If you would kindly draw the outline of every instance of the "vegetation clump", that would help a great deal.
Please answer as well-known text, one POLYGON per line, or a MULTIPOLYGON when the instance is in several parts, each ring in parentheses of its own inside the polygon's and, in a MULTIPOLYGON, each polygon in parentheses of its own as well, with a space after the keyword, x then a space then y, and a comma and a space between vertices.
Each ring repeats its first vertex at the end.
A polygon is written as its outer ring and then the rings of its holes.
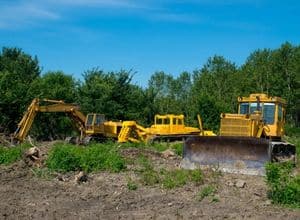
POLYGON ((82 170, 88 172, 96 171, 101 170, 107 170, 113 172, 118 172, 125 169, 125 161, 118 152, 115 146, 109 143, 107 144, 93 144, 87 147, 80 147, 67 144, 56 144, 50 152, 48 158, 46 162, 48 168, 55 171, 64 172, 82 170))
POLYGON ((215 202, 219 200, 215 197, 214 196, 215 192, 216 194, 216 188, 214 186, 210 185, 207 185, 209 186, 205 186, 198 194, 197 197, 198 201, 202 201, 203 199, 207 197, 212 196, 212 201, 215 202))
POLYGON ((191 182, 198 184, 202 183, 203 179, 203 175, 201 170, 197 169, 198 170, 182 170, 184 169, 167 170, 165 169, 155 170, 151 162, 146 157, 142 156, 139 158, 139 162, 141 167, 138 171, 140 175, 142 184, 150 186, 158 184, 162 186, 162 188, 171 189, 183 186, 191 182))
POLYGON ((0 146, 0 164, 4 164, 7 165, 12 163, 16 161, 21 159, 24 152, 28 147, 28 145, 24 144, 22 145, 11 147, 6 147, 0 146))
POLYGON ((300 208, 300 175, 293 176, 292 171, 293 165, 290 163, 277 164, 273 163, 268 163, 266 166, 266 178, 269 189, 268 195, 271 200, 276 204, 281 204, 300 208))

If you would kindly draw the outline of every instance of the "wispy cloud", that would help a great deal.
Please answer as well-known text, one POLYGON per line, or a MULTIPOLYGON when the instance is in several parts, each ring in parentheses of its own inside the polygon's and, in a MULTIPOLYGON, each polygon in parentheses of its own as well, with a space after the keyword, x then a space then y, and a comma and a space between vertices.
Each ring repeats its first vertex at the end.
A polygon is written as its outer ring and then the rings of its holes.
POLYGON ((138 1, 122 0, 48 0, 49 3, 64 5, 79 6, 88 6, 105 7, 109 7, 134 8, 138 6, 138 1))
POLYGON ((17 2, 13 4, 3 5, 3 3, 0 4, 0 28, 5 29, 13 29, 21 26, 25 24, 32 24, 38 20, 56 20, 60 18, 60 15, 46 8, 32 2, 28 1, 29 2, 21 2, 17 3, 17 2))

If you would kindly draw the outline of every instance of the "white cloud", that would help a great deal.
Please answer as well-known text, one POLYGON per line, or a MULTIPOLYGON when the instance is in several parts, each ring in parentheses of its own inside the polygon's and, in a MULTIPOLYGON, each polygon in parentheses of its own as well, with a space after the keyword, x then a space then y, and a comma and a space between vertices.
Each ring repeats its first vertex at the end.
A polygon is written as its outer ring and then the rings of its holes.
POLYGON ((24 2, 6 5, 7 6, 0 7, 0 29, 14 29, 21 26, 31 24, 38 20, 56 20, 60 18, 60 15, 48 9, 29 1, 30 2, 24 2))
POLYGON ((143 1, 125 0, 48 0, 46 1, 50 4, 61 5, 75 6, 90 7, 98 7, 117 8, 139 8, 143 6, 144 5, 143 1))

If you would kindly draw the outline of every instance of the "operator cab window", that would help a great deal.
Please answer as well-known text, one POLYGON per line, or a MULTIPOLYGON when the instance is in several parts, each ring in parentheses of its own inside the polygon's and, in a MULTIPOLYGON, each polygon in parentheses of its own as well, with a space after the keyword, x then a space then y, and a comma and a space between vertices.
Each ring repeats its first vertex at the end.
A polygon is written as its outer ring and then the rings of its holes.
POLYGON ((274 124, 275 108, 275 104, 273 103, 264 103, 263 108, 263 118, 266 124, 274 124))
POLYGON ((249 103, 241 103, 240 106, 240 114, 248 114, 249 112, 249 103))
POLYGON ((104 116, 102 115, 96 115, 96 118, 95 125, 99 125, 105 121, 104 116))
POLYGON ((162 124, 162 119, 160 118, 157 119, 157 124, 162 124))
POLYGON ((182 119, 178 119, 178 125, 183 125, 183 120, 182 119))
POLYGON ((93 116, 95 116, 91 114, 91 115, 86 116, 88 117, 87 120, 87 126, 91 126, 93 122, 93 116))
POLYGON ((164 120, 164 124, 170 124, 170 119, 169 118, 165 118, 164 120))
POLYGON ((257 103, 250 103, 250 114, 254 113, 252 112, 259 110, 257 111, 261 111, 261 102, 259 108, 257 107, 257 103))

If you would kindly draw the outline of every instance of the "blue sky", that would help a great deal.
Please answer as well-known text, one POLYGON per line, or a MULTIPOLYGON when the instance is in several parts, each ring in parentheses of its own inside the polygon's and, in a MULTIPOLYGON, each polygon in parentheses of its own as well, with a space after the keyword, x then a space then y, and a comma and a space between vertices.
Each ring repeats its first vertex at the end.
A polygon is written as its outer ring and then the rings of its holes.
POLYGON ((224 56, 239 65, 243 63, 252 50, 260 48, 276 48, 286 41, 298 45, 300 38, 300 1, 254 0, 172 0, 69 0, 0 0, 0 46, 10 46, 19 47, 31 55, 37 55, 44 72, 51 70, 61 70, 77 78, 81 78, 82 73, 86 70, 98 67, 106 71, 117 71, 121 69, 133 69, 136 73, 133 80, 137 85, 145 86, 150 76, 156 71, 162 70, 175 76, 186 70, 191 71, 202 67, 209 57, 216 54, 224 56))

